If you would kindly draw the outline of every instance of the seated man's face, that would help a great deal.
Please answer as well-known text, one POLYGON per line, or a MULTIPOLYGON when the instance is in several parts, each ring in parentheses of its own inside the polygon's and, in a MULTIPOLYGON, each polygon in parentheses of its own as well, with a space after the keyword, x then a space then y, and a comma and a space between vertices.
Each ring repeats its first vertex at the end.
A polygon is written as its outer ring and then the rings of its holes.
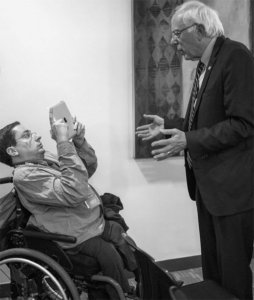
POLYGON ((13 131, 15 135, 16 145, 12 147, 14 147, 16 151, 16 156, 15 154, 16 159, 21 160, 19 161, 39 160, 43 158, 44 157, 44 153, 45 151, 41 142, 41 137, 27 129, 22 125, 20 124, 13 128, 13 131))

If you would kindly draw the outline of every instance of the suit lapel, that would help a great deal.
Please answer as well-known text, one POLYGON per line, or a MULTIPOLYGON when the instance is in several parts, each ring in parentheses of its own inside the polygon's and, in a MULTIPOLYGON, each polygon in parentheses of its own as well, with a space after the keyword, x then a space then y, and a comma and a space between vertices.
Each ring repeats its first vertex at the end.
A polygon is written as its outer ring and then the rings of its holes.
POLYGON ((217 54, 218 56, 219 51, 224 43, 225 39, 225 38, 223 35, 222 37, 218 37, 215 43, 210 59, 208 65, 206 69, 205 75, 200 88, 197 99, 195 107, 194 116, 193 118, 195 118, 196 113, 200 104, 202 96, 207 85, 208 80, 210 76, 212 69, 217 59, 217 54))
MULTIPOLYGON (((195 118, 195 116, 201 101, 202 95, 204 91, 211 73, 213 67, 216 61, 218 53, 222 46, 225 40, 225 37, 223 36, 219 37, 218 37, 215 43, 209 62, 207 67, 206 70, 204 78, 198 94, 197 101, 195 106, 194 117, 192 118, 195 118)), ((188 107, 186 113, 185 119, 184 122, 184 129, 186 130, 188 126, 188 121, 190 113, 191 105, 191 99, 189 99, 188 107)))

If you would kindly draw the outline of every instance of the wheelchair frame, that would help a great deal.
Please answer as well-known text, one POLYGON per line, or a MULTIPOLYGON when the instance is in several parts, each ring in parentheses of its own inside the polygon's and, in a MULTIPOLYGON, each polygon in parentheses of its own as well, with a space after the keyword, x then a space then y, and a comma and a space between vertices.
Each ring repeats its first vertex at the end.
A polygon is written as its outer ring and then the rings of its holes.
MULTIPOLYGON (((136 273, 137 287, 137 297, 125 296, 121 287, 116 281, 109 277, 101 275, 92 275, 89 282, 82 276, 73 274, 73 264, 68 256, 56 241, 75 243, 75 238, 70 236, 58 234, 54 234, 31 230, 24 229, 22 222, 22 209, 18 199, 17 202, 17 217, 15 229, 10 229, 7 236, 10 243, 10 247, 0 253, 0 272, 2 264, 9 266, 9 282, 0 285, 0 300, 7 300, 11 299, 22 300, 81 300, 80 296, 82 292, 87 292, 90 300, 95 300, 99 298, 89 296, 89 291, 93 289, 105 289, 105 285, 110 286, 115 292, 116 298, 104 298, 102 299, 121 300, 133 299, 148 300, 201 300, 210 299, 237 300, 237 298, 215 282, 210 280, 205 280, 197 283, 185 285, 181 281, 177 281, 168 271, 161 268, 149 254, 137 247, 135 243, 127 234, 122 236, 134 252, 138 265, 138 272, 136 273), (43 241, 44 248, 42 248, 39 241, 43 241)), ((0 184, 12 182, 12 177, 0 178, 0 184)))
MULTIPOLYGON (((15 190, 16 204, 16 215, 15 226, 6 233, 8 247, 4 251, 0 252, 0 267, 8 264, 9 270, 3 274, 8 281, 3 284, 0 283, 0 300, 15 299, 19 300, 28 299, 26 300, 48 299, 79 300, 82 292, 88 293, 92 290, 104 290, 106 285, 110 285, 115 292, 118 300, 125 300, 126 298, 121 286, 113 279, 107 276, 97 274, 92 276, 89 281, 83 276, 72 273, 73 269, 73 265, 70 259, 63 249, 55 241, 71 243, 76 243, 76 237, 59 234, 46 233, 34 230, 28 230, 24 228, 27 220, 26 211, 22 206, 15 190), (37 282, 34 282, 31 273, 41 272, 39 278, 36 277, 37 282), (42 280, 50 280, 50 284, 37 281, 42 280), (28 268, 29 278, 23 270, 27 271, 28 268), (46 287, 47 291, 43 291, 43 286, 46 287), (39 293, 45 294, 42 297, 39 293)), ((11 183, 12 177, 0 178, 0 184, 11 183)))

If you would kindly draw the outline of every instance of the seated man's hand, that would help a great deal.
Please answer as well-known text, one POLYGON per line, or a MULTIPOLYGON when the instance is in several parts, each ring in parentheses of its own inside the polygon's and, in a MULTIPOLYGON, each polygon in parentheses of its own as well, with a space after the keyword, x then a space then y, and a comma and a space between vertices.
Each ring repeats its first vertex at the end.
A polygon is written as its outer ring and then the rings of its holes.
POLYGON ((76 120, 76 116, 74 119, 75 126, 74 124, 74 126, 76 133, 74 137, 73 138, 73 143, 74 143, 76 147, 81 147, 85 139, 85 128, 84 124, 81 123, 76 120))
POLYGON ((49 113, 49 117, 51 129, 50 131, 52 139, 53 139, 58 143, 69 140, 68 135, 68 125, 63 119, 55 121, 53 115, 53 111, 50 109, 49 113))
POLYGON ((153 121, 151 123, 137 127, 136 133, 138 137, 141 137, 143 141, 150 140, 161 134, 161 129, 164 129, 164 119, 156 115, 148 115, 144 114, 144 118, 148 120, 153 121))

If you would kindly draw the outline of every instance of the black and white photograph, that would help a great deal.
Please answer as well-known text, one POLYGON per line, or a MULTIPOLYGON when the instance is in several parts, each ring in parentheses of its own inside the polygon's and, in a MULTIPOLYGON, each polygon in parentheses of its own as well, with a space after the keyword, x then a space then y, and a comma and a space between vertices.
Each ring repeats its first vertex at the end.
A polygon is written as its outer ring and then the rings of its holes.
POLYGON ((254 18, 254 0, 0 0, 0 277, 0 300, 254 300, 254 18))

